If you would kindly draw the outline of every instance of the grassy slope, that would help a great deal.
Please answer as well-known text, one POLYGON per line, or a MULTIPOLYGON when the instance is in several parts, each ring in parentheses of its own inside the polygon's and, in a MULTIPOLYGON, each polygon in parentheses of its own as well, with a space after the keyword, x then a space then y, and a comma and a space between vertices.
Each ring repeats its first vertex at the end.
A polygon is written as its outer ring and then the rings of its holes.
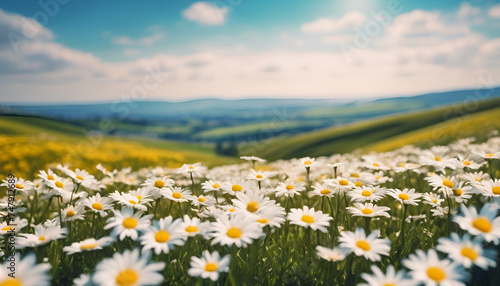
MULTIPOLYGON (((462 116, 470 113, 474 113, 500 107, 500 98, 496 98, 465 105, 456 105, 429 110, 382 118, 350 124, 344 126, 308 133, 292 137, 282 136, 262 143, 258 146, 254 145, 250 147, 244 145, 241 153, 250 154, 254 154, 272 160, 283 158, 288 158, 306 156, 319 156, 337 153, 349 152, 365 146, 393 138, 401 140, 401 138, 413 131, 456 118, 461 118, 465 121, 468 118, 462 116)), ((475 134, 479 134, 484 133, 483 126, 478 126, 470 125, 475 127, 475 134)), ((462 135, 460 129, 455 129, 454 136, 458 137, 462 135)))
MULTIPOLYGON (((85 130, 81 127, 44 118, 24 116, 10 116, 0 115, 0 134, 12 136, 27 136, 31 138, 58 142, 71 143, 87 142, 90 140, 85 135, 85 130)), ((103 142, 108 143, 129 142, 145 148, 167 150, 181 154, 185 158, 186 163, 201 162, 211 165, 217 165, 237 162, 235 158, 223 157, 215 154, 213 146, 209 145, 200 145, 162 140, 158 140, 137 138, 128 138, 104 137, 103 142)))

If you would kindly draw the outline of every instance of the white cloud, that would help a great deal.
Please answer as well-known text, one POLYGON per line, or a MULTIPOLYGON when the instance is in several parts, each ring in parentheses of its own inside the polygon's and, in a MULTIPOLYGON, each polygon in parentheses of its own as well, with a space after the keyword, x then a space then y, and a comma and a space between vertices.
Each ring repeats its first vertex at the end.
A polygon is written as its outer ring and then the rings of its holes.
MULTIPOLYGON (((344 97, 357 96, 361 97, 399 95, 424 93, 433 90, 442 90, 474 87, 479 83, 478 76, 500 73, 499 39, 489 39, 453 23, 456 30, 452 34, 442 27, 446 25, 440 14, 418 11, 401 15, 388 26, 392 33, 381 35, 380 42, 368 46, 349 64, 343 54, 335 49, 321 51, 300 49, 294 52, 281 49, 258 52, 234 47, 216 50, 204 49, 204 52, 181 55, 161 53, 124 62, 105 62, 91 54, 66 47, 54 42, 51 31, 41 27, 38 35, 22 46, 18 54, 14 53, 9 43, 2 45, 0 37, 0 84, 2 88, 0 101, 115 100, 130 92, 136 86, 142 84, 144 76, 148 74, 147 67, 157 67, 160 73, 169 74, 158 87, 149 91, 146 99, 183 100, 208 96, 228 98, 243 97, 344 97), (411 28, 417 23, 423 24, 424 29, 417 30, 417 38, 423 40, 425 33, 431 33, 430 40, 420 41, 418 45, 409 45, 404 42, 389 42, 397 36, 407 41, 415 36, 411 28)), ((0 9, 0 27, 0 31, 15 31, 20 33, 25 17, 2 13, 0 9)), ((336 33, 322 38, 326 42, 343 40, 336 33)), ((124 52, 134 57, 136 47, 128 47, 124 52)), ((293 39, 292 35, 284 37, 293 39)))
POLYGON ((464 19, 470 18, 471 17, 478 16, 480 13, 480 8, 478 7, 471 6, 469 3, 465 2, 463 3, 462 3, 457 13, 458 17, 464 19))
POLYGON ((321 18, 317 19, 313 22, 305 23, 301 26, 301 31, 305 33, 318 34, 325 34, 335 32, 344 32, 347 30, 352 30, 361 26, 365 22, 366 18, 364 14, 360 12, 356 11, 352 11, 337 19, 329 18, 321 18))
POLYGON ((187 19, 191 21, 197 22, 203 25, 221 25, 226 22, 229 10, 227 7, 218 7, 210 2, 195 2, 187 9, 182 12, 182 15, 187 19))
POLYGON ((500 4, 496 4, 498 5, 493 6, 489 9, 488 14, 491 18, 500 18, 500 4))
POLYGON ((136 56, 140 54, 140 51, 133 49, 125 49, 123 52, 124 55, 128 57, 132 57, 136 56))

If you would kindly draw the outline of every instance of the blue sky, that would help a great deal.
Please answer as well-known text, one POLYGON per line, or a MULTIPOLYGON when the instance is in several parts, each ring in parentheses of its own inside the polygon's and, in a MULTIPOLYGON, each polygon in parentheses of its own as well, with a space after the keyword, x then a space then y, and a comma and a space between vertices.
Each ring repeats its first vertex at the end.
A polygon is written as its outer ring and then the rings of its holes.
POLYGON ((499 85, 500 35, 500 6, 498 1, 461 1, 357 0, 344 1, 252 0, 189 1, 178 0, 156 1, 107 1, 53 0, 45 1, 50 9, 46 11, 35 1, 5 0, 0 3, 0 83, 3 89, 0 99, 4 102, 108 101, 130 96, 142 99, 184 100, 207 97, 234 98, 257 97, 312 97, 316 98, 353 97, 373 97, 417 94, 433 91, 478 87, 487 77, 490 85, 499 85), (37 32, 29 35, 28 28, 37 32))

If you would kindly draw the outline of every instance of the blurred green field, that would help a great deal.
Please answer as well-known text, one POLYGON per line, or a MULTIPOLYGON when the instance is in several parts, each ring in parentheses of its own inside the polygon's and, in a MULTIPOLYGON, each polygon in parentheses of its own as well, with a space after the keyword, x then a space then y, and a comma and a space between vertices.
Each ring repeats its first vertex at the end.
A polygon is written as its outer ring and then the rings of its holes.
POLYGON ((201 162, 208 166, 213 166, 238 162, 237 158, 215 155, 214 146, 209 144, 196 144, 163 140, 126 137, 118 137, 104 136, 96 130, 90 132, 78 126, 38 117, 18 116, 0 116, 0 148, 2 152, 0 158, 0 175, 11 173, 21 176, 33 176, 37 170, 53 167, 54 163, 68 164, 74 168, 92 169, 99 163, 110 169, 124 167, 124 162, 135 169, 148 166, 158 166, 176 168, 185 163, 201 162))
POLYGON ((476 136, 483 140, 487 135, 487 131, 500 129, 500 97, 472 103, 458 104, 450 106, 369 120, 324 130, 311 132, 295 136, 282 136, 258 143, 254 142, 241 147, 241 153, 247 155, 256 155, 270 160, 283 159, 306 156, 319 156, 350 152, 360 148, 368 150, 389 150, 409 144, 426 145, 445 144, 457 139, 469 136, 476 136))

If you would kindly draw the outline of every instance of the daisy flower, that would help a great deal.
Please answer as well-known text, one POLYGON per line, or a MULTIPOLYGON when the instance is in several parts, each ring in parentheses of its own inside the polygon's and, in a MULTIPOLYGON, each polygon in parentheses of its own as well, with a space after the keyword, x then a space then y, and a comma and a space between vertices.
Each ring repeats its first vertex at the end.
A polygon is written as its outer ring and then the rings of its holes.
POLYGON ((423 194, 423 203, 430 205, 434 207, 440 206, 444 199, 441 199, 440 196, 430 192, 428 193, 423 194))
POLYGON ((431 249, 426 253, 421 250, 417 250, 415 254, 410 254, 408 259, 403 259, 402 264, 409 269, 409 274, 415 282, 419 282, 419 284, 424 284, 428 286, 445 285, 465 285, 464 281, 468 280, 468 274, 458 263, 454 263, 447 259, 440 260, 435 250, 431 249))
POLYGON ((473 183, 473 186, 477 188, 484 196, 491 197, 499 197, 500 195, 500 180, 496 179, 492 180, 488 180, 482 180, 481 182, 477 182, 473 183))
POLYGON ((205 195, 196 196, 192 195, 194 196, 191 196, 191 204, 195 206, 203 206, 214 205, 217 203, 215 198, 211 196, 203 196, 205 195))
POLYGON ((154 177, 146 180, 142 185, 143 186, 150 192, 152 196, 156 199, 161 197, 161 190, 164 190, 171 187, 175 184, 174 180, 173 180, 167 176, 163 176, 165 177, 154 177))
POLYGON ((391 241, 388 239, 379 239, 380 231, 378 230, 373 231, 369 236, 366 236, 365 231, 361 228, 357 228, 355 232, 346 231, 342 231, 339 239, 340 247, 348 250, 353 253, 357 256, 363 256, 368 259, 372 261, 381 261, 381 255, 389 256, 390 247, 391 241))
POLYGON ((437 171, 444 171, 445 168, 456 169, 458 165, 458 163, 456 159, 447 157, 441 154, 436 154, 429 150, 424 150, 421 155, 419 159, 419 163, 422 165, 430 166, 434 166, 437 171))
POLYGON ((254 166, 256 162, 265 163, 266 161, 267 160, 254 156, 241 156, 240 159, 248 161, 251 161, 254 166))
POLYGON ((475 152, 476 157, 487 160, 498 159, 500 159, 500 152, 487 152, 482 151, 478 152, 475 152))
POLYGON ((474 193, 473 191, 473 187, 469 186, 464 186, 465 182, 461 181, 463 182, 459 182, 455 189, 454 189, 452 194, 450 194, 450 197, 454 199, 457 203, 465 203, 471 198, 474 193))
POLYGON ((479 236, 483 237, 487 242, 492 242, 496 245, 500 242, 500 217, 497 217, 497 209, 490 204, 485 204, 482 208, 478 214, 474 206, 467 208, 462 203, 461 208, 461 212, 463 216, 454 216, 453 219, 460 227, 468 232, 472 235, 479 236))
POLYGON ((18 244, 21 246, 18 248, 30 247, 34 247, 47 244, 52 241, 64 238, 66 236, 67 230, 66 228, 61 228, 59 225, 46 227, 40 224, 35 226, 35 234, 29 234, 27 233, 21 234, 25 237, 20 237, 18 244))
POLYGON ((382 206, 377 206, 371 203, 367 203, 363 204, 359 203, 353 203, 354 207, 349 207, 345 208, 354 216, 373 217, 383 216, 388 218, 391 216, 386 212, 392 210, 388 207, 382 206))
POLYGON ((0 186, 4 186, 8 188, 8 189, 16 189, 14 190, 19 191, 26 192, 32 190, 34 187, 33 183, 22 178, 13 177, 14 182, 12 183, 8 182, 12 180, 13 179, 7 178, 6 180, 2 180, 3 183, 0 186), (13 184, 13 188, 9 187, 12 186, 13 184))
POLYGON ((119 193, 118 191, 114 191, 116 192, 109 194, 109 197, 113 199, 114 201, 123 206, 131 208, 140 210, 145 211, 150 207, 150 202, 153 200, 147 197, 146 195, 145 197, 133 195, 129 193, 119 193))
POLYGON ((71 205, 61 210, 61 214, 64 221, 69 221, 82 220, 86 219, 84 218, 85 210, 85 206, 81 204, 80 204, 75 207, 71 205))
POLYGON ((306 168, 311 168, 311 167, 319 165, 315 158, 308 157, 304 157, 299 159, 300 164, 306 168))
POLYGON ((321 246, 317 246, 316 249, 316 254, 321 258, 325 260, 335 262, 344 260, 346 256, 348 253, 343 249, 336 247, 332 249, 321 246))
POLYGON ((65 246, 62 250, 68 254, 66 255, 71 255, 75 253, 79 253, 85 251, 101 250, 104 247, 110 245, 113 241, 114 240, 110 237, 103 237, 97 240, 93 238, 86 239, 82 241, 73 243, 69 246, 65 246))
POLYGON ((205 193, 215 191, 213 192, 217 192, 221 191, 221 184, 223 184, 219 181, 216 181, 210 180, 201 184, 202 189, 205 193))
POLYGON ((162 253, 167 253, 177 245, 184 245, 183 234, 180 227, 181 220, 179 219, 173 220, 172 216, 168 216, 168 217, 160 219, 159 221, 153 221, 153 226, 146 232, 142 235, 140 239, 143 246, 143 252, 154 248, 154 252, 158 255, 162 253))
POLYGON ((285 196, 286 197, 292 197, 295 195, 300 195, 300 192, 304 191, 306 189, 306 185, 304 182, 300 181, 296 182, 293 178, 288 178, 290 179, 285 180, 285 182, 280 182, 278 186, 275 190, 275 193, 277 197, 285 196))
POLYGON ((106 230, 113 228, 113 230, 110 235, 115 238, 118 236, 120 240, 124 240, 125 237, 130 237, 133 241, 137 240, 138 236, 138 232, 145 232, 150 228, 152 215, 148 215, 142 216, 143 212, 141 211, 134 213, 133 209, 122 207, 121 211, 112 210, 114 217, 109 218, 106 222, 107 223, 104 228, 106 230))
POLYGON ((126 249, 124 253, 115 253, 112 258, 107 258, 102 261, 96 266, 96 270, 92 278, 94 283, 104 286, 127 285, 141 286, 144 285, 158 285, 164 281, 164 278, 161 273, 165 267, 165 262, 149 262, 149 256, 147 255, 140 258, 138 248, 131 251, 126 249))
POLYGON ((193 193, 189 190, 180 188, 181 187, 176 187, 172 188, 169 188, 165 190, 161 190, 164 197, 170 200, 175 201, 180 203, 184 202, 188 202, 188 201, 193 199, 192 195, 190 194, 193 193))
POLYGON ((47 271, 50 269, 50 265, 45 263, 41 264, 36 264, 36 258, 33 254, 25 256, 24 258, 20 260, 20 256, 16 253, 15 261, 17 262, 15 266, 15 272, 14 277, 11 276, 12 274, 10 270, 9 271, 10 262, 6 261, 0 269, 0 285, 10 285, 15 286, 19 285, 26 286, 46 286, 50 285, 50 277, 47 271))
POLYGON ((255 184, 251 182, 253 181, 247 181, 240 179, 234 179, 228 182, 224 182, 221 187, 221 188, 224 192, 229 194, 233 196, 237 194, 236 193, 240 192, 244 192, 255 189, 255 184))
POLYGON ((111 210, 113 207, 112 203, 112 199, 107 197, 101 197, 100 193, 97 193, 95 196, 84 199, 79 203, 81 204, 88 208, 93 212, 101 215, 101 217, 105 217, 107 215, 106 211, 111 210))
POLYGON ((443 175, 434 174, 432 175, 425 178, 425 179, 433 188, 433 190, 440 190, 445 191, 452 190, 455 186, 457 183, 456 178, 453 178, 447 177, 443 175))
POLYGON ((236 213, 230 217, 225 216, 217 218, 215 222, 211 224, 211 233, 208 235, 213 238, 212 245, 219 243, 223 246, 226 245, 234 245, 237 247, 246 247, 246 245, 252 243, 252 241, 261 237, 264 236, 261 225, 250 216, 243 213, 236 213))
POLYGON ((86 170, 81 170, 77 168, 74 172, 70 170, 69 169, 64 172, 69 176, 78 184, 79 184, 84 187, 91 190, 98 190, 100 189, 100 185, 99 181, 96 180, 94 176, 89 174, 86 170))
POLYGON ((396 189, 391 189, 388 191, 388 195, 392 196, 394 198, 399 202, 402 204, 410 204, 415 206, 419 205, 417 203, 421 201, 419 199, 422 195, 418 193, 415 193, 415 189, 406 189, 402 190, 396 189))
POLYGON ((361 274, 361 278, 362 278, 368 283, 361 283, 357 286, 385 286, 389 285, 408 286, 414 286, 419 285, 413 281, 406 278, 405 275, 406 275, 405 271, 398 271, 397 273, 393 265, 388 266, 386 274, 383 273, 381 269, 374 265, 371 266, 372 274, 370 275, 365 273, 361 274))
POLYGON ((68 198, 70 197, 72 192, 73 192, 74 184, 72 180, 68 178, 56 177, 57 178, 53 181, 48 181, 47 183, 50 188, 52 188, 56 195, 62 196, 68 198))
POLYGON ((195 217, 191 218, 187 215, 184 215, 183 220, 179 223, 179 228, 185 237, 192 237, 197 235, 201 235, 206 238, 206 234, 210 227, 210 222, 201 222, 200 218, 195 217))
POLYGON ((52 170, 48 169, 47 172, 46 172, 42 170, 39 171, 40 174, 37 176, 41 178, 47 183, 51 181, 55 181, 57 177, 57 176, 52 170))
POLYGON ((324 181, 325 184, 329 185, 334 188, 339 190, 340 191, 345 191, 350 190, 355 187, 356 187, 354 183, 352 181, 347 178, 345 178, 338 176, 337 178, 333 179, 329 179, 324 181))
POLYGON ((319 230, 322 232, 326 233, 327 231, 326 227, 330 225, 329 221, 333 219, 329 215, 325 214, 321 211, 315 211, 313 207, 310 210, 308 206, 303 206, 303 209, 291 209, 287 217, 291 224, 293 224, 308 228, 310 227, 313 230, 319 230))
POLYGON ((180 168, 176 170, 176 173, 181 174, 192 174, 196 172, 200 172, 204 170, 204 169, 200 162, 193 164, 185 164, 180 168))
POLYGON ((482 164, 479 164, 473 161, 473 159, 471 159, 472 156, 465 158, 460 155, 458 155, 458 159, 460 163, 460 166, 464 168, 469 168, 473 170, 477 170, 477 169, 481 168, 482 164))
POLYGON ((431 212, 433 216, 442 217, 447 216, 449 209, 449 207, 442 207, 438 206, 435 208, 431 209, 431 212))
POLYGON ((281 224, 285 222, 285 215, 286 213, 284 208, 278 205, 271 205, 260 211, 256 213, 255 214, 256 221, 260 223, 262 227, 267 226, 276 227, 280 228, 281 224))
POLYGON ((386 189, 378 187, 379 186, 367 186, 363 187, 357 187, 353 188, 353 190, 348 192, 347 194, 350 198, 352 202, 361 202, 359 203, 368 202, 376 202, 384 198, 384 197, 386 193, 386 189))
POLYGON ((4 222, 6 221, 0 223, 0 235, 2 236, 6 234, 11 234, 12 232, 19 233, 24 227, 28 226, 28 220, 24 218, 22 219, 18 217, 16 217, 12 220, 8 219, 8 222, 4 222))
POLYGON ((255 213, 261 210, 266 208, 266 207, 275 203, 275 201, 270 199, 257 191, 249 191, 245 193, 236 193, 236 199, 231 199, 235 207, 240 210, 247 211, 251 213, 255 213))
POLYGON ((484 250, 482 246, 482 239, 480 236, 476 237, 472 240, 469 234, 465 234, 462 238, 456 233, 451 233, 450 238, 440 237, 438 243, 437 250, 447 254, 452 261, 460 263, 467 268, 471 268, 473 264, 487 271, 489 267, 495 267, 496 265, 494 258, 496 258, 496 251, 492 250, 484 250))
POLYGON ((245 178, 248 180, 263 181, 277 175, 277 172, 268 171, 264 171, 260 170, 257 171, 253 169, 250 169, 250 174, 245 178))
POLYGON ((312 189, 314 189, 307 194, 311 197, 313 196, 328 197, 332 198, 335 192, 335 188, 330 185, 331 184, 325 184, 327 183, 321 184, 318 183, 314 185, 313 184, 312 189))
POLYGON ((188 274, 193 277, 200 277, 204 279, 209 278, 213 281, 217 281, 220 273, 229 271, 230 255, 227 255, 221 258, 217 251, 211 252, 204 250, 201 258, 195 257, 196 256, 191 257, 190 268, 188 271, 188 274))

